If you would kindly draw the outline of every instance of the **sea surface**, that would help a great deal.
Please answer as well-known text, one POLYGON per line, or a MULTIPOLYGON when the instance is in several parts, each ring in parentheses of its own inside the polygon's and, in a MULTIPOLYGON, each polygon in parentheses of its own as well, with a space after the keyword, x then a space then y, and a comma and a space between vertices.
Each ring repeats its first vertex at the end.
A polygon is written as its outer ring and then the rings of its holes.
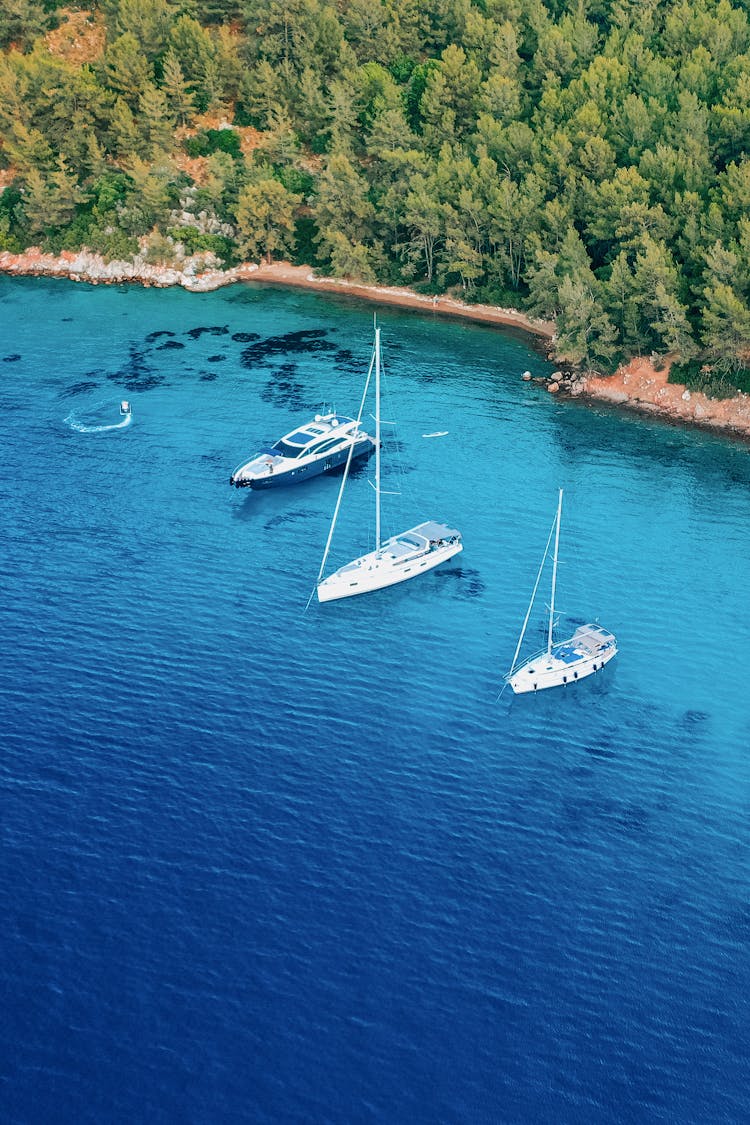
MULTIPOLYGON (((325 406, 356 413, 372 346, 373 307, 353 300, 247 284, 206 295, 3 277, 0 283, 0 1110, 3 1123, 318 1122, 747 1122, 750 1118, 750 690, 750 456, 745 445, 555 399, 519 375, 549 369, 525 338, 482 326, 380 308, 386 381, 383 474, 385 534, 433 517, 461 529, 465 551, 445 566, 397 588, 324 606, 310 602, 337 494, 337 477, 257 494, 228 487, 233 467, 325 406), (621 652, 600 676, 530 698, 501 693, 561 488, 565 488, 558 587, 559 635, 592 618, 616 633, 621 652), (132 423, 119 426, 121 398, 132 402, 132 423)), ((335 568, 373 545, 372 463, 352 473, 329 561, 335 568)), ((527 641, 542 645, 547 580, 527 641)))

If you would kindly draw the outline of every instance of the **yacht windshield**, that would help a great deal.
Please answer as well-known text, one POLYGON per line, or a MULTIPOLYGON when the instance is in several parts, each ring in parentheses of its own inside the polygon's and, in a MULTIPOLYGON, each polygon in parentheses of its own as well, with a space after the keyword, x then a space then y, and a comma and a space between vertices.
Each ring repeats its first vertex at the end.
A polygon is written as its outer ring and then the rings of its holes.
POLYGON ((290 444, 282 439, 275 443, 273 447, 274 451, 288 458, 297 458, 306 452, 305 447, 290 444))

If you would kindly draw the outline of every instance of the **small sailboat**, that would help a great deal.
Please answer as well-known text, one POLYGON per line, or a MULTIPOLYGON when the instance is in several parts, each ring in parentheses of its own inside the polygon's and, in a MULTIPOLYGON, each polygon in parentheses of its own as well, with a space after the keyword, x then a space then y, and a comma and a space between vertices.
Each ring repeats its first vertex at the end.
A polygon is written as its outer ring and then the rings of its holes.
POLYGON ((580 626, 568 640, 553 642, 554 614, 563 490, 560 489, 556 515, 551 529, 534 588, 510 669, 504 678, 516 694, 535 691, 576 682, 602 669, 618 653, 616 639, 612 633, 593 623, 580 626), (551 593, 546 649, 536 654, 522 664, 517 663, 543 571, 554 534, 554 542, 551 593))
POLYGON ((375 376, 375 550, 355 559, 323 578, 327 560, 351 462, 351 449, 344 472, 316 584, 319 602, 332 601, 380 589, 400 583, 432 569, 463 550, 460 532, 444 524, 433 521, 425 521, 402 533, 381 541, 381 446, 380 385, 381 369, 380 328, 376 326, 374 347, 357 421, 359 426, 374 366, 375 376))

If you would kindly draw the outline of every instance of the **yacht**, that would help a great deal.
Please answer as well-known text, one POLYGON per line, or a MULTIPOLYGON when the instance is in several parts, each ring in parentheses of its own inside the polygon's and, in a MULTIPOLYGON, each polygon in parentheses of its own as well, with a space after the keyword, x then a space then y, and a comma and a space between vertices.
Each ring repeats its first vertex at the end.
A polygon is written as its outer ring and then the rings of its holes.
POLYGON ((230 484, 237 488, 248 487, 259 489, 298 482, 345 465, 348 460, 371 455, 376 443, 353 419, 332 413, 324 415, 317 415, 308 423, 288 433, 272 446, 262 449, 253 457, 236 468, 230 478, 230 484))

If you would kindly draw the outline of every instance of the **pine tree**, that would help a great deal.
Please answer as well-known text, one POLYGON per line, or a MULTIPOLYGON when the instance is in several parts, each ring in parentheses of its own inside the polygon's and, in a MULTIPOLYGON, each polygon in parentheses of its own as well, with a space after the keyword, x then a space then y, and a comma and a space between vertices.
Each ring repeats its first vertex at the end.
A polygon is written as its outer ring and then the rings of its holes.
POLYGON ((170 114, 176 119, 179 124, 184 124, 191 117, 195 110, 195 98, 188 88, 179 59, 173 47, 170 47, 165 56, 163 62, 162 88, 164 92, 170 114))
POLYGON ((275 178, 267 177, 249 185, 241 192, 236 213, 236 222, 241 253, 255 260, 264 256, 269 263, 275 253, 291 253, 294 247, 294 224, 295 210, 302 198, 289 191, 275 178))

